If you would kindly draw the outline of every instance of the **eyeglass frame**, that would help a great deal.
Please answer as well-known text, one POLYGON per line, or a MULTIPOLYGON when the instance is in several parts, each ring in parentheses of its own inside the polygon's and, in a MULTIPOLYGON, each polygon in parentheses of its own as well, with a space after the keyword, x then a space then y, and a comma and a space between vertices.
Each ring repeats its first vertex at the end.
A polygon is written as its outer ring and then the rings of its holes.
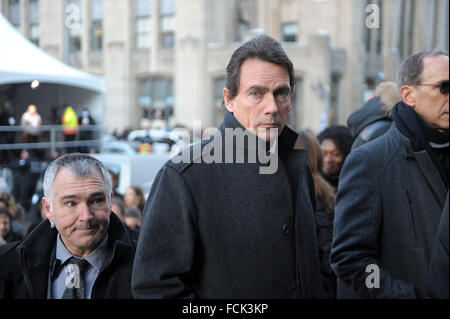
POLYGON ((433 84, 421 83, 415 85, 418 86, 434 86, 435 88, 439 88, 441 94, 444 95, 448 95, 449 93, 448 89, 449 80, 444 80, 437 84, 433 84), (446 82, 447 84, 447 92, 445 92, 444 85, 446 82))

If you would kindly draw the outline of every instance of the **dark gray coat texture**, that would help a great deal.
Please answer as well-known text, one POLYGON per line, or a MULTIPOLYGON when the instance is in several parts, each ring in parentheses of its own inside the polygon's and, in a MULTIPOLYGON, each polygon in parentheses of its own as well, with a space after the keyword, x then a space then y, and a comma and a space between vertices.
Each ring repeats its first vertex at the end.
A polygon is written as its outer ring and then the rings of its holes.
MULTIPOLYGON (((426 151, 413 152, 409 140, 401 134, 394 123, 386 134, 356 149, 347 158, 342 171, 339 189, 336 199, 334 228, 331 255, 331 266, 338 278, 348 285, 362 298, 421 298, 426 296, 426 285, 427 269, 431 256, 442 211, 445 203, 447 188, 426 151), (367 288, 366 279, 373 273, 365 270, 368 264, 376 264, 380 270, 380 288, 367 288)), ((338 298, 340 293, 338 284, 338 298)))
MULTIPOLYGON (((286 126, 279 139, 279 165, 275 174, 259 175, 260 163, 206 163, 202 161, 176 164, 170 161, 164 165, 155 179, 146 204, 133 272, 132 286, 135 298, 323 298, 323 283, 321 278, 317 239, 317 228, 314 218, 314 187, 311 172, 306 163, 306 151, 293 149, 298 135, 286 126)), ((225 128, 243 128, 231 113, 227 113, 218 138, 222 138, 225 128)))

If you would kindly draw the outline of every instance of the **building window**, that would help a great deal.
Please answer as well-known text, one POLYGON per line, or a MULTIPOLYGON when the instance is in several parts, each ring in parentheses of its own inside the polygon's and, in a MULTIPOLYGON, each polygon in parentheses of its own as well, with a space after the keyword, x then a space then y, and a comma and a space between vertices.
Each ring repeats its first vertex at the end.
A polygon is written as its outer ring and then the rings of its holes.
POLYGON ((248 16, 247 18, 245 13, 249 11, 248 7, 249 7, 248 1, 239 1, 237 7, 236 6, 237 14, 236 35, 236 41, 240 42, 244 41, 247 34, 251 27, 251 26, 248 16))
POLYGON ((40 31, 39 26, 39 0, 29 0, 29 35, 30 41, 34 43, 35 45, 39 46, 40 31))
POLYGON ((166 48, 174 48, 174 33, 175 27, 174 22, 175 22, 174 18, 175 10, 175 0, 160 0, 160 41, 161 47, 166 48))
POLYGON ((296 42, 298 37, 298 24, 294 22, 290 22, 292 23, 286 23, 282 24, 282 38, 284 42, 296 42))
POLYGON ((82 17, 81 13, 82 11, 81 4, 81 0, 69 0, 68 4, 77 8, 77 13, 74 17, 74 19, 73 24, 70 25, 69 30, 69 54, 75 53, 79 53, 81 50, 82 21, 82 17))
POLYGON ((91 47, 92 51, 99 51, 102 49, 103 29, 103 0, 92 0, 91 5, 91 47))
POLYGON ((20 26, 20 7, 19 0, 9 0, 8 5, 9 19, 11 23, 14 27, 19 28, 20 26))
POLYGON ((173 92, 173 81, 169 78, 154 78, 152 79, 146 79, 140 82, 140 87, 139 106, 144 107, 144 116, 151 119, 160 118, 167 118, 173 114, 174 99, 173 92))
POLYGON ((136 0, 135 13, 136 18, 135 25, 135 48, 141 50, 150 48, 151 38, 151 0, 136 0))

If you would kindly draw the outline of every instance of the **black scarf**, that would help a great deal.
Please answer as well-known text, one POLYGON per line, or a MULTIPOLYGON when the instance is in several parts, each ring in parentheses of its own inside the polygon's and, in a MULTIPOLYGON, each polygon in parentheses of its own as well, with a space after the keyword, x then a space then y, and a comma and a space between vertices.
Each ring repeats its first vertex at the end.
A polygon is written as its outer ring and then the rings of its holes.
POLYGON ((426 150, 438 170, 441 177, 446 186, 448 187, 449 161, 449 131, 445 130, 442 132, 432 127, 424 121, 422 117, 413 110, 413 108, 399 101, 394 107, 392 111, 392 116, 396 125, 400 132, 408 138, 414 151, 426 150))

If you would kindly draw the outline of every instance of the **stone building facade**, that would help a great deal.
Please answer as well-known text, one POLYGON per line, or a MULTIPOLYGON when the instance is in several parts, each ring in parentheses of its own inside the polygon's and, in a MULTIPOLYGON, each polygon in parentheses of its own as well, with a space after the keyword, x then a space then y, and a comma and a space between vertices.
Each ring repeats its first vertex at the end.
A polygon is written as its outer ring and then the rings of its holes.
POLYGON ((370 89, 381 79, 392 80, 402 59, 415 52, 436 47, 448 49, 449 0, 443 0, 27 0, 0 0, 0 11, 27 37, 48 53, 64 62, 88 72, 104 76, 107 84, 104 125, 109 131, 150 125, 155 118, 162 118, 172 125, 179 124, 191 127, 194 120, 200 120, 203 127, 217 126, 225 113, 221 106, 226 64, 234 50, 245 41, 258 34, 265 33, 281 41, 294 64, 297 81, 294 97, 294 110, 290 117, 290 124, 297 129, 310 129, 317 132, 327 124, 345 124, 348 114, 363 105, 370 89))

